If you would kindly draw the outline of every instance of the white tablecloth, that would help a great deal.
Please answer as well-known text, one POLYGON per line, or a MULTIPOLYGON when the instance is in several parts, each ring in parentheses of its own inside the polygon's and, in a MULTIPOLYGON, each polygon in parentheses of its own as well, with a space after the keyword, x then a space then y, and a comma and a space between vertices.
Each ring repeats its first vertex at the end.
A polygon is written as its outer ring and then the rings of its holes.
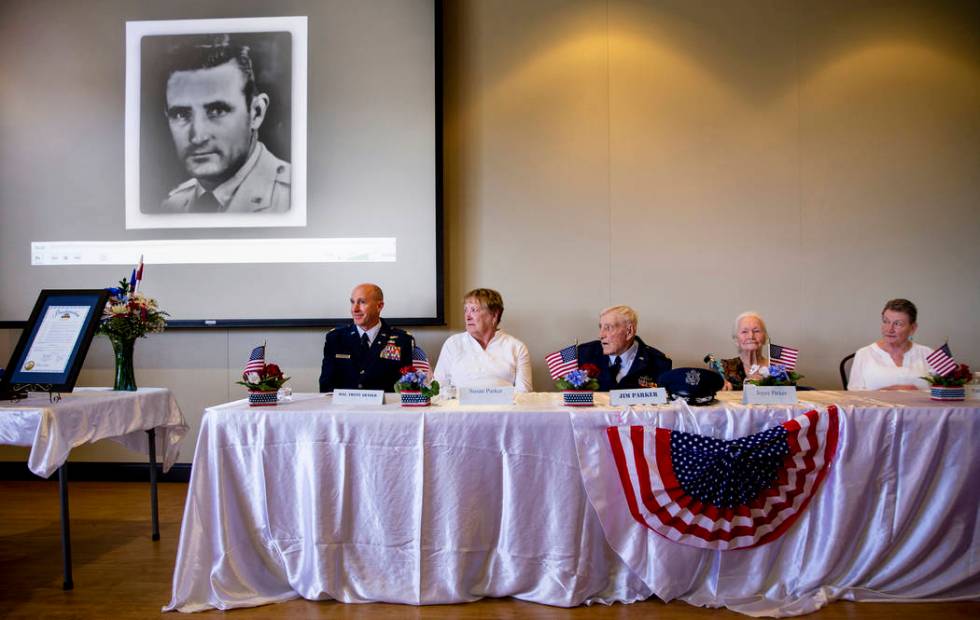
POLYGON ((559 406, 559 394, 521 394, 514 408, 461 406, 452 402, 417 411, 392 407, 360 408, 332 405, 328 395, 298 395, 293 402, 273 408, 250 408, 242 401, 207 409, 197 445, 168 609, 184 611, 251 606, 299 597, 353 602, 446 603, 506 596, 553 605, 639 600, 652 595, 754 614, 785 615, 810 611, 834 599, 951 599, 980 597, 980 519, 978 512, 980 409, 931 405, 926 397, 877 394, 808 393, 803 396, 819 405, 841 404, 841 443, 829 476, 801 520, 775 543, 744 551, 722 552, 683 547, 629 524, 618 480, 611 478, 601 437, 609 424, 650 423, 727 438, 749 434, 785 420, 805 407, 745 407, 733 402, 692 410, 682 406, 573 410, 559 406))
POLYGON ((147 453, 146 430, 156 429, 157 452, 163 455, 163 470, 167 471, 178 458, 180 442, 189 429, 170 391, 162 388, 141 388, 135 392, 119 392, 106 388, 81 388, 71 393, 64 394, 60 402, 51 403, 47 394, 34 394, 23 400, 7 404, 0 400, 0 444, 31 447, 28 465, 31 471, 41 477, 48 477, 66 462, 72 449, 83 444, 109 438, 135 451, 147 453))

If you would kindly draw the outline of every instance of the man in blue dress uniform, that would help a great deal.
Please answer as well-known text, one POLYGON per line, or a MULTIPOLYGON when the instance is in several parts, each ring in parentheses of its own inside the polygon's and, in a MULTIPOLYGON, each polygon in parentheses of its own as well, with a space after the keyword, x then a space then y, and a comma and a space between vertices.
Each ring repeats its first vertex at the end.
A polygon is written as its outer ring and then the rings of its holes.
POLYGON ((660 376, 672 368, 672 361, 660 351, 646 344, 636 335, 638 320, 636 313, 629 306, 614 306, 601 311, 599 326, 599 340, 591 341, 578 346, 578 362, 580 366, 587 363, 593 364, 599 368, 599 391, 608 391, 612 389, 634 389, 646 387, 655 387, 660 376))
POLYGON ((336 389, 363 389, 391 391, 401 375, 400 368, 412 365, 413 337, 403 330, 389 326, 380 316, 384 303, 382 290, 377 285, 367 283, 356 286, 350 296, 352 324, 331 330, 326 336, 319 386, 320 392, 331 392, 336 389))

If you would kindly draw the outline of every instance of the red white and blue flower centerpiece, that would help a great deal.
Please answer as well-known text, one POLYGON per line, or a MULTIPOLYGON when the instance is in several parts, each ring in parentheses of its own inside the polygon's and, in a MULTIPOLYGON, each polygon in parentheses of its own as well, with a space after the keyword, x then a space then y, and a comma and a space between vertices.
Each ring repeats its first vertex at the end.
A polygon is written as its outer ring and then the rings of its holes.
POLYGON ((593 364, 585 364, 557 379, 555 385, 563 394, 563 403, 567 406, 594 406, 594 392, 599 386, 598 380, 599 368, 593 364))
POLYGON ((969 366, 965 364, 957 364, 955 368, 946 375, 935 373, 923 377, 930 385, 930 399, 940 401, 960 401, 965 400, 966 384, 971 380, 972 376, 969 366))
POLYGON ((413 366, 406 366, 400 369, 402 375, 393 388, 400 394, 401 405, 405 407, 418 407, 430 405, 432 396, 439 395, 440 387, 438 380, 429 382, 427 372, 423 369, 418 369, 413 366))
POLYGON ((759 368, 757 372, 763 378, 747 380, 744 382, 759 386, 796 386, 798 382, 804 376, 777 362, 773 364, 759 368))
POLYGON ((142 261, 137 271, 134 269, 132 277, 128 280, 121 280, 118 287, 108 287, 110 295, 96 332, 105 336, 110 340, 114 351, 115 363, 114 390, 133 391, 137 390, 133 363, 134 345, 137 338, 145 337, 147 334, 161 332, 165 329, 167 313, 158 309, 157 301, 136 291, 142 276, 142 261))
POLYGON ((278 404, 278 392, 285 382, 289 380, 277 364, 264 362, 265 345, 254 348, 243 372, 242 380, 237 383, 246 387, 250 393, 248 397, 250 406, 273 406, 278 404))

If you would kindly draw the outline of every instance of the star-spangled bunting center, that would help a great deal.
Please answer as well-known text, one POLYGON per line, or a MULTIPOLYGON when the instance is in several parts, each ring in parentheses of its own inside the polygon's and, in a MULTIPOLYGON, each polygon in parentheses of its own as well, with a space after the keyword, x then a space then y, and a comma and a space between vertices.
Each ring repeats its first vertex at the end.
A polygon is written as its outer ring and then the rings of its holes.
POLYGON ((763 432, 734 440, 721 440, 694 434, 675 431, 671 433, 670 442, 674 471, 678 481, 685 492, 699 501, 721 508, 735 507, 749 502, 776 482, 779 467, 790 451, 786 438, 788 433, 781 425, 763 432))

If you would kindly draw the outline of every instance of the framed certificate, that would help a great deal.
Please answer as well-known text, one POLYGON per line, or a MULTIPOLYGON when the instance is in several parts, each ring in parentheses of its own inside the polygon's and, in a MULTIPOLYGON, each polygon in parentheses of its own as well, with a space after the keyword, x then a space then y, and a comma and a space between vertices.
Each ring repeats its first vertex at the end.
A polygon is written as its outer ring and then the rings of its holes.
POLYGON ((109 296, 107 289, 89 290, 42 290, 10 359, 5 373, 0 382, 0 398, 14 398, 25 396, 28 391, 60 392, 72 391, 109 296))

